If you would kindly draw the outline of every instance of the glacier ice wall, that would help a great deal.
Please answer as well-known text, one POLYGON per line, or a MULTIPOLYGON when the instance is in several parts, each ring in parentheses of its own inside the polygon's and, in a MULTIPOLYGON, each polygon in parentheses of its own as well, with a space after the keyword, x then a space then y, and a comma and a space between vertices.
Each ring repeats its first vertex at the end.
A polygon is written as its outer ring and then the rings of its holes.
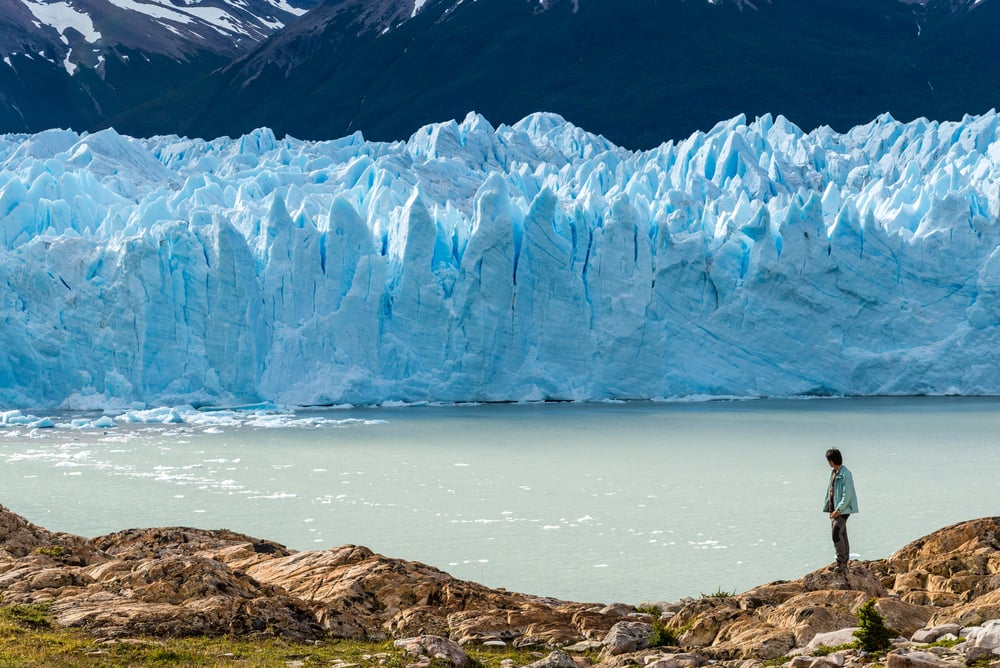
POLYGON ((66 131, 0 136, 0 406, 77 408, 180 403, 215 404, 266 400, 293 405, 351 403, 851 394, 1000 393, 1000 117, 994 112, 956 122, 897 122, 887 115, 842 135, 824 128, 806 134, 783 118, 736 119, 648 152, 629 152, 546 113, 495 129, 481 116, 426 127, 404 143, 367 143, 359 134, 326 143, 277 138, 265 128, 237 139, 126 138, 111 130, 81 135, 66 131))

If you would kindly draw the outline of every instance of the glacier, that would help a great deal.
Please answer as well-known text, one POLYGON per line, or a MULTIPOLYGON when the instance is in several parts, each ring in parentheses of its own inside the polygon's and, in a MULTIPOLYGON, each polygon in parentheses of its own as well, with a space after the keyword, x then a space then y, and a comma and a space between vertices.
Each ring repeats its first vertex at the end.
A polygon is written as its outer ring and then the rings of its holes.
POLYGON ((1000 117, 993 111, 951 122, 895 120, 887 114, 843 134, 824 127, 806 133, 782 116, 739 117, 652 150, 633 153, 545 112, 496 128, 480 115, 424 127, 405 142, 368 142, 359 134, 323 142, 279 139, 266 127, 235 139, 127 138, 110 129, 90 134, 61 130, 0 137, 0 406, 10 408, 108 409, 182 405, 227 406, 264 401, 284 406, 394 403, 1000 393, 1000 117))

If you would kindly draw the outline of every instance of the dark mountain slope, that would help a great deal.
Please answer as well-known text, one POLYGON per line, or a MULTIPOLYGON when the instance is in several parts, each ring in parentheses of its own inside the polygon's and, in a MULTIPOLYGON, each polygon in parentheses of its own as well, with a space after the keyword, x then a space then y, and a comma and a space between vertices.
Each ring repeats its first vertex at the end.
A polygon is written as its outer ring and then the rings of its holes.
POLYGON ((340 0, 321 5, 221 72, 141 110, 113 119, 120 131, 143 134, 169 130, 199 136, 233 135, 264 125, 301 138, 332 138, 360 129, 371 139, 404 138, 423 124, 479 111, 493 122, 512 122, 535 110, 555 111, 580 125, 630 147, 645 147, 701 129, 736 114, 782 113, 807 129, 826 123, 842 130, 887 111, 902 119, 923 115, 942 118, 988 110, 997 98, 990 83, 1000 69, 996 46, 981 44, 976 71, 967 73, 952 55, 957 44, 969 45, 981 29, 979 15, 995 22, 996 3, 988 2, 968 11, 905 4, 894 0, 777 0, 756 3, 757 9, 689 0, 556 0, 543 9, 528 0, 479 0, 456 5, 450 0, 432 0, 414 18, 400 22, 399 14, 373 22, 371 2, 340 0), (971 89, 942 96, 939 87, 960 81, 971 89))
POLYGON ((111 116, 186 85, 242 55, 314 4, 317 0, 292 0, 292 4, 277 4, 269 0, 192 0, 175 4, 167 0, 133 3, 130 10, 106 0, 74 0, 67 2, 0 0, 0 131, 36 131, 53 127, 92 128, 111 116))

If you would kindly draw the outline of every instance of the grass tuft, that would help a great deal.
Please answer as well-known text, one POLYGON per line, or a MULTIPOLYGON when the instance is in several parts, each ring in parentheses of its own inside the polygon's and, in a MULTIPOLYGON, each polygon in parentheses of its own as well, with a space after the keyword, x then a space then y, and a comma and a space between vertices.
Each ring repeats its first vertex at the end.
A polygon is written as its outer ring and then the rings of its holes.
MULTIPOLYGON (((55 624, 49 604, 0 606, 0 665, 4 668, 111 668, 168 667, 269 668, 297 661, 307 666, 349 663, 361 668, 402 668, 414 662, 390 641, 357 641, 333 639, 317 642, 298 643, 278 638, 253 639, 205 636, 182 638, 133 638, 125 640, 99 641, 82 630, 62 628, 55 624)), ((502 661, 511 660, 517 665, 526 665, 540 658, 529 650, 506 649, 499 651, 472 647, 465 649, 477 668, 501 668, 502 661)), ((431 668, 439 668, 440 661, 432 661, 431 668)))

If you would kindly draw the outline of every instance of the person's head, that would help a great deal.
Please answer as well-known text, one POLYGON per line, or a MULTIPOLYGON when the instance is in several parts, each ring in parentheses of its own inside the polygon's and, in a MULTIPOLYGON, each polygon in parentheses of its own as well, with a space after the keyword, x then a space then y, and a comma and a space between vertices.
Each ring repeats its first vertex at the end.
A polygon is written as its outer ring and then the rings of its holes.
POLYGON ((827 450, 825 454, 827 460, 831 465, 836 466, 841 466, 843 461, 841 452, 837 448, 832 448, 827 450))

